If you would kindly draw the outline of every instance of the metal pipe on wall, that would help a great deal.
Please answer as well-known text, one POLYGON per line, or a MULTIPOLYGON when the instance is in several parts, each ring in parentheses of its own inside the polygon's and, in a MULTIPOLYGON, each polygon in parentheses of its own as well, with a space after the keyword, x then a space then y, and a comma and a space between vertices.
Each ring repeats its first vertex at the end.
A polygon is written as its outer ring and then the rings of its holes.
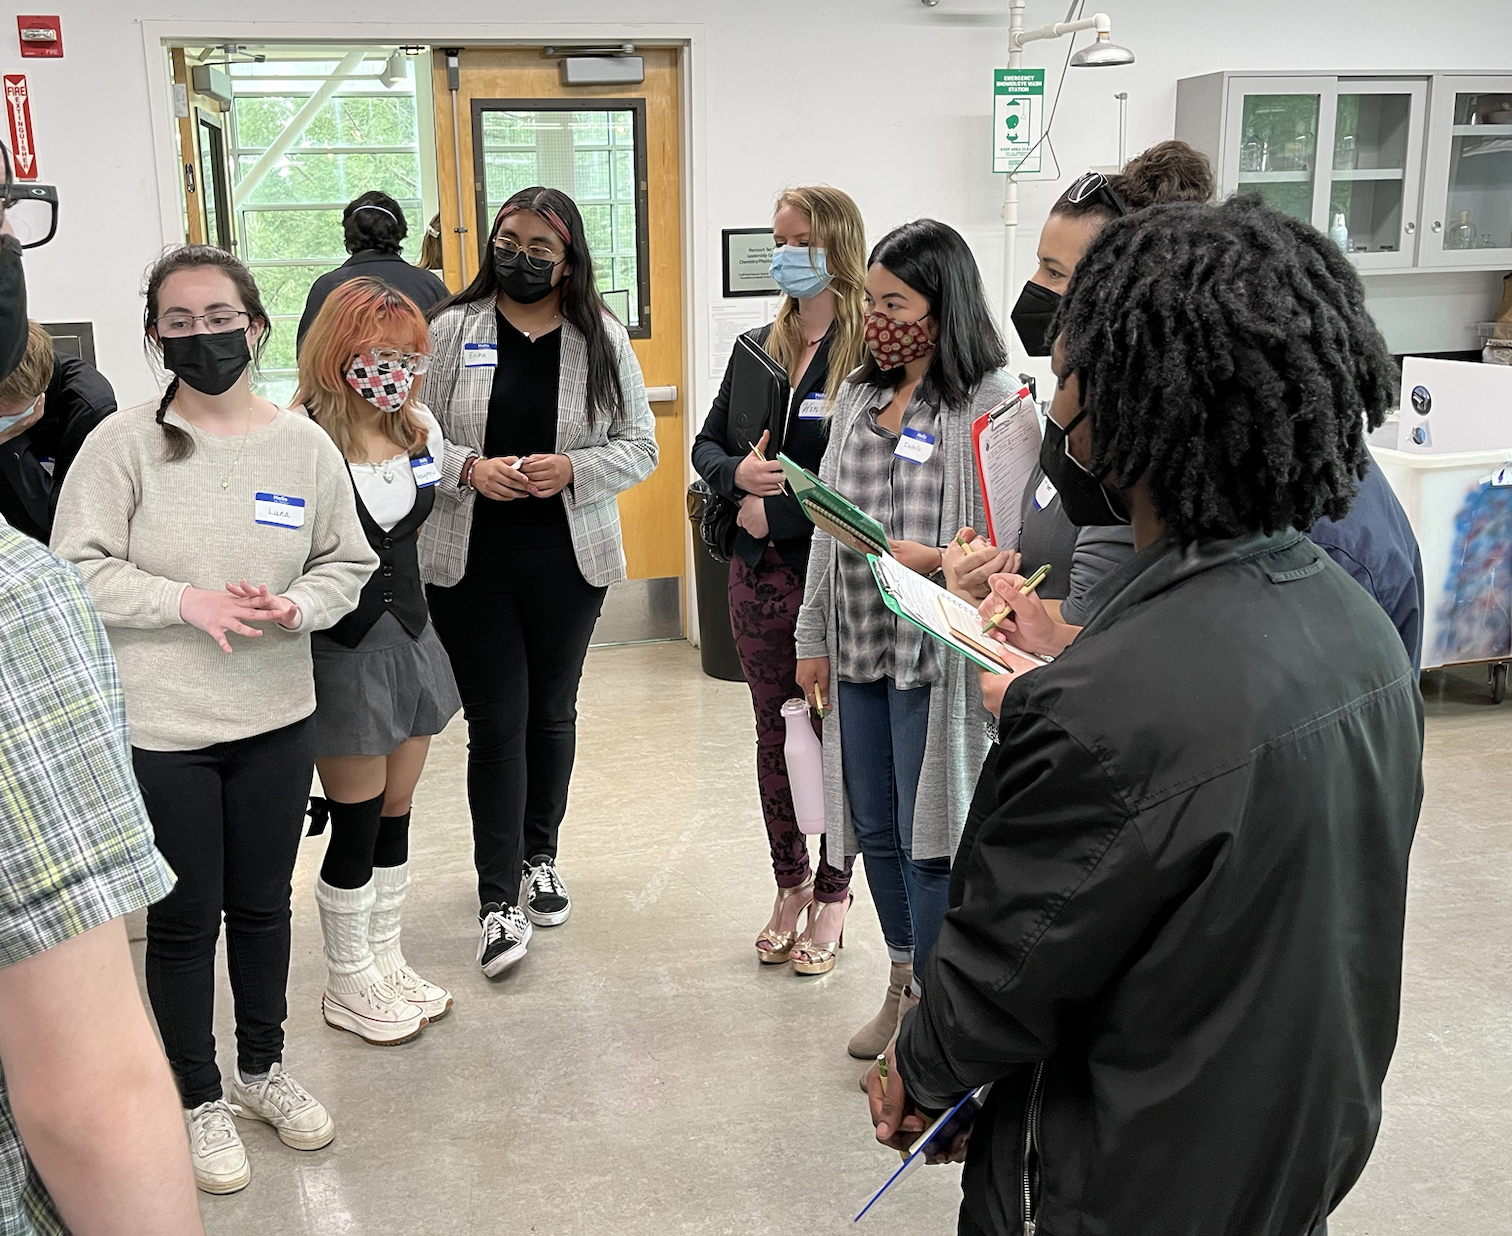
MULTIPOLYGON (((1011 322, 1010 314, 1016 299, 1015 276, 1015 250, 1018 226, 1018 185, 1016 175, 1009 173, 1006 179, 1001 216, 1004 226, 1004 244, 1002 298, 1000 306, 1001 329, 1011 352, 1016 335, 1011 322)), ((1023 31, 1023 17, 1026 0, 1009 0, 1009 26, 1008 67, 1013 70, 1021 66, 1023 52, 1017 36, 1023 31)))
POLYGON ((469 283, 468 270, 467 238, 469 230, 465 224, 463 181, 460 159, 461 155, 460 131, 458 121, 458 94, 460 83, 459 60, 461 48, 443 48, 446 59, 451 107, 451 120, 453 132, 454 156, 458 218, 454 232, 458 235, 461 282, 464 287, 469 283))

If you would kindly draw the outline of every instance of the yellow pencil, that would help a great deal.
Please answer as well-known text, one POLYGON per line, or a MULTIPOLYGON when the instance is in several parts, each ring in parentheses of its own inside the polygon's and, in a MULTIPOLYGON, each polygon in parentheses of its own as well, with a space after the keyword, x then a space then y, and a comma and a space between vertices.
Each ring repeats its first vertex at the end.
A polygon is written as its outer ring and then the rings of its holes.
POLYGON ((825 714, 825 706, 820 689, 819 685, 816 681, 814 689, 814 695, 817 714, 822 720, 825 714))
POLYGON ((955 538, 956 542, 963 550, 968 555, 974 552, 976 547, 974 542, 965 542, 958 534, 955 538))
MULTIPOLYGON (((1051 564, 1044 564, 1030 577, 1026 581, 1020 589, 1021 595, 1027 595, 1034 591, 1044 580, 1051 571, 1051 564)), ((1011 604, 1005 604, 1000 611, 984 623, 983 630, 984 634, 991 631, 1006 617, 1012 612, 1011 604)))

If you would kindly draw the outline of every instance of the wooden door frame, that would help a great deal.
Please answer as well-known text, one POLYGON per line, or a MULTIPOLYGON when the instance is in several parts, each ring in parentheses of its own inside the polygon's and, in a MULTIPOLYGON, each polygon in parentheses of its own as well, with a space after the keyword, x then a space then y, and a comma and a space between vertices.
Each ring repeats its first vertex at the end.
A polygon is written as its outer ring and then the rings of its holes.
MULTIPOLYGON (((617 42, 679 48, 680 237, 683 243, 683 392, 685 399, 683 466, 686 480, 694 478, 689 455, 702 417, 693 411, 705 407, 712 384, 699 377, 708 370, 710 343, 711 268, 708 215, 708 179, 704 160, 693 156, 707 141, 708 96, 705 69, 705 27, 702 23, 564 22, 431 21, 421 16, 412 21, 266 21, 253 19, 199 18, 142 20, 140 24, 147 78, 149 127, 156 171, 161 239, 164 245, 178 243, 182 235, 177 158, 171 132, 160 118, 173 116, 173 78, 167 45, 227 42, 380 43, 475 47, 617 42)), ((698 644, 698 624, 693 585, 693 544, 685 533, 684 591, 689 641, 698 644)))

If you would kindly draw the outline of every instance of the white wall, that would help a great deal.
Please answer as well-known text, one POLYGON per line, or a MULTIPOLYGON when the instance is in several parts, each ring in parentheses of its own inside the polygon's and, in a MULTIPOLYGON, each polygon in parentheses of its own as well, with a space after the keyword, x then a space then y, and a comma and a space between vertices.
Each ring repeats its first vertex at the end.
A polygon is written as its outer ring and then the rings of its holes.
MULTIPOLYGON (((957 226, 973 245, 994 296, 1001 284, 1001 179, 989 173, 990 71, 1005 62, 1006 0, 944 0, 934 9, 911 0, 556 0, 551 6, 503 0, 484 6, 459 0, 366 0, 358 22, 351 7, 259 0, 238 30, 249 41, 292 35, 300 23, 321 23, 307 33, 352 40, 401 37, 416 42, 533 36, 550 20, 556 39, 570 35, 565 23, 584 23, 581 38, 676 25, 694 34, 694 173, 696 304, 695 418, 707 404, 707 309, 719 291, 718 229, 766 222, 774 193, 786 184, 818 180, 844 187, 861 203, 873 238, 905 219, 933 214, 957 226)), ((140 21, 229 22, 233 10, 167 0, 64 0, 61 7, 66 58, 21 61, 13 33, 0 29, 0 67, 29 73, 43 180, 58 183, 63 205, 58 239, 26 257, 34 317, 95 321, 100 365, 128 402, 153 395, 156 383, 141 356, 141 273, 164 239, 151 125, 167 132, 171 117, 151 114, 140 21)), ((1129 152, 1172 134, 1177 78, 1222 69, 1495 70, 1498 57, 1483 7, 1445 5, 1428 12, 1403 0, 1275 0, 1267 5, 1191 0, 1099 0, 1113 17, 1115 39, 1135 49, 1138 64, 1119 70, 1072 70, 1055 124, 1055 148, 1066 179, 1023 186, 1018 270, 1029 273, 1039 224, 1066 180, 1090 165, 1113 163, 1117 154, 1115 90, 1129 92, 1129 152)), ((1461 305, 1466 322, 1483 314, 1494 282, 1482 276, 1436 276, 1435 312, 1461 305)), ((1067 44, 1031 44, 1025 64, 1047 66, 1053 93, 1067 44)), ((1064 17, 1061 0, 1029 0, 1031 27, 1064 17)))

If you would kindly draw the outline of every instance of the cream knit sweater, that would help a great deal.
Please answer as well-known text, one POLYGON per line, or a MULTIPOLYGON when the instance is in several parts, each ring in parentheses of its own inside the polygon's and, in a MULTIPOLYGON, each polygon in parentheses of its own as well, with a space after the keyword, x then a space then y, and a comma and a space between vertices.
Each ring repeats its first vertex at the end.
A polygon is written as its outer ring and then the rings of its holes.
POLYGON ((195 451, 179 463, 164 462, 165 434, 155 423, 156 401, 109 416, 84 442, 60 495, 51 546, 58 555, 76 564, 103 619, 120 668, 133 746, 156 751, 193 750, 274 730, 306 717, 316 708, 308 634, 331 626, 356 606, 362 587, 378 563, 356 515, 352 486, 343 459, 325 432, 302 416, 285 411, 248 436, 215 436, 196 429, 170 410, 166 420, 191 433, 195 451), (303 619, 297 632, 261 622, 261 637, 227 636, 235 651, 228 657, 207 634, 180 618, 180 600, 187 586, 218 590, 241 578, 297 602, 303 619), (302 499, 305 505, 275 504, 303 513, 298 527, 258 522, 256 494, 302 499))

